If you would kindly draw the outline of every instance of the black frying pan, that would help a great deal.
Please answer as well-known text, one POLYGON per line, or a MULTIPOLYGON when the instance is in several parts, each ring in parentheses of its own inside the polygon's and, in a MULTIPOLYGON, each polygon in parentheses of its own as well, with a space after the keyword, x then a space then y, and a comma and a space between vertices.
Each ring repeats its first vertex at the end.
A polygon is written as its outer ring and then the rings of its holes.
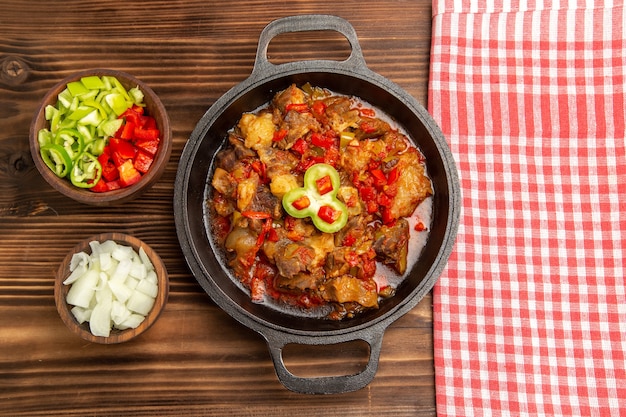
POLYGON ((176 179, 174 199, 175 223, 182 250, 193 275, 216 304, 241 323, 262 335, 267 342, 277 375, 282 384, 291 390, 304 393, 339 393, 357 390, 371 382, 377 370, 383 335, 388 326, 410 310, 431 290, 445 266, 453 247, 460 215, 460 192, 456 168, 443 134, 425 109, 412 97, 392 82, 367 68, 354 28, 345 19, 324 15, 304 15, 284 18, 272 22, 261 32, 254 67, 250 76, 227 92, 213 104, 196 125, 182 153, 176 179), (205 199, 209 190, 215 154, 223 144, 230 128, 235 125, 243 112, 250 112, 269 101, 276 93, 294 83, 299 86, 307 83, 343 94, 357 96, 387 113, 403 127, 426 158, 427 170, 434 186, 433 215, 429 238, 418 261, 411 268, 394 296, 382 302, 379 309, 368 311, 352 319, 335 321, 291 315, 262 304, 252 303, 248 295, 235 282, 212 240, 205 210, 205 199), (309 345, 329 345, 356 340, 366 341, 370 348, 369 361, 362 371, 353 375, 306 378, 295 376, 287 370, 282 358, 283 347, 291 343, 309 345), (351 47, 351 54, 345 61, 313 60, 273 65, 267 58, 267 48, 272 38, 284 33, 319 30, 334 30, 345 36, 351 47))

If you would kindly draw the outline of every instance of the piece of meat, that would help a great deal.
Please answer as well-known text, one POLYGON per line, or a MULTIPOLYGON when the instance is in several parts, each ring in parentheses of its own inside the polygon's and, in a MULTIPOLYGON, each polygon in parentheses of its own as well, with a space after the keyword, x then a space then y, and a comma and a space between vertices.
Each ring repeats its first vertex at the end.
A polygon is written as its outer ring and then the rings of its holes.
POLYGON ((375 138, 383 136, 387 132, 391 130, 391 128, 389 124, 381 119, 375 118, 365 117, 361 117, 358 123, 358 127, 355 131, 355 137, 360 140, 375 138))
POLYGON ((282 123, 279 128, 279 130, 286 129, 288 132, 286 137, 277 143, 278 146, 284 149, 290 149, 297 139, 304 137, 310 132, 318 132, 321 130, 321 126, 318 121, 310 112, 300 112, 293 110, 289 110, 285 116, 282 123))
POLYGON ((353 109, 351 101, 346 97, 330 97, 324 101, 327 106, 325 114, 327 121, 331 128, 337 132, 341 132, 349 129, 350 128, 358 128, 359 114, 358 109, 353 109))
POLYGON ((270 189, 265 184, 258 184, 255 192, 251 199, 250 203, 247 207, 246 210, 257 212, 270 213, 272 218, 279 219, 282 215, 282 205, 281 200, 271 193, 270 189))
POLYGON ((228 198, 234 198, 237 188, 237 183, 228 172, 224 169, 217 167, 214 172, 213 177, 211 184, 217 191, 223 195, 228 198))
POLYGON ((371 281, 367 281, 355 278, 351 276, 344 275, 339 277, 328 280, 323 285, 320 290, 323 297, 326 301, 331 302, 346 303, 355 302, 365 307, 378 307, 378 296, 375 285, 371 281))
POLYGON ((280 110, 283 115, 288 104, 300 104, 306 102, 306 97, 305 92, 293 84, 284 90, 276 94, 272 100, 272 105, 280 110))
POLYGON ((383 263, 392 267, 398 274, 402 275, 405 273, 407 266, 408 242, 410 237, 409 224, 407 220, 403 218, 396 221, 393 226, 382 226, 377 230, 375 234, 373 247, 379 260, 383 263))
POLYGON ((432 185, 425 172, 425 168, 421 160, 421 156, 419 152, 416 148, 411 147, 405 152, 400 155, 396 166, 398 170, 399 174, 397 182, 397 193, 393 200, 390 210, 390 215, 394 218, 398 218, 411 216, 420 202, 432 194, 432 185))
POLYGON ((278 269, 280 275, 288 279, 292 278, 298 274, 307 271, 308 268, 315 256, 315 252, 314 249, 299 242, 290 242, 278 247, 274 255, 274 261, 278 269))

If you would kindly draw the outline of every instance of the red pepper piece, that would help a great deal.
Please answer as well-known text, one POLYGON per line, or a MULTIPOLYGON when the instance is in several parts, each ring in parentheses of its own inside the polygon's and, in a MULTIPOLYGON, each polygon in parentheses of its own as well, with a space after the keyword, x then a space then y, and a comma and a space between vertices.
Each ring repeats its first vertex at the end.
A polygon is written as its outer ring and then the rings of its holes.
POLYGON ((343 246, 351 246, 356 242, 356 238, 353 235, 349 234, 348 235, 347 234, 343 240, 342 245, 343 246))
POLYGON ((312 108, 315 113, 319 115, 323 115, 327 107, 327 106, 324 102, 320 100, 316 100, 313 104, 312 108))
POLYGON ((293 207, 297 209, 298 210, 302 210, 310 206, 310 199, 306 195, 297 199, 291 203, 293 207))
POLYGON ((380 195, 379 193, 377 200, 378 204, 384 207, 390 207, 392 203, 392 199, 390 197, 383 193, 381 193, 380 195))
POLYGON ((150 116, 144 116, 145 120, 144 126, 143 127, 147 129, 158 129, 157 123, 155 118, 150 116))
POLYGON ((367 108, 360 108, 359 110, 359 114, 360 116, 369 117, 375 117, 376 113, 373 109, 367 108))
POLYGON ((381 210, 381 218, 382 222, 386 225, 392 225, 395 221, 396 219, 391 215, 391 211, 390 209, 386 207, 382 207, 381 210))
POLYGON ((426 226, 425 225, 422 221, 419 221, 415 224, 414 229, 414 230, 418 231, 418 232, 426 230, 426 226))
POLYGON ((245 217, 252 219, 267 219, 271 218, 271 214, 265 212, 253 211, 243 211, 241 214, 245 217))
POLYGON ((154 140, 159 139, 160 135, 160 131, 157 129, 148 129, 139 127, 135 127, 134 131, 133 138, 137 140, 154 140))
POLYGON ((331 224, 335 222, 340 216, 341 215, 341 211, 337 210, 330 206, 322 206, 318 211, 317 216, 325 222, 329 224, 331 224))
POLYGON ((116 166, 109 160, 103 164, 101 162, 102 168, 102 177, 108 182, 116 180, 119 178, 119 172, 116 166))
POLYGON ((117 153, 122 159, 133 159, 138 149, 131 143, 127 141, 116 138, 110 138, 109 143, 110 148, 113 153, 117 153))
POLYGON ((110 159, 112 161, 116 168, 119 168, 127 159, 121 157, 119 153, 117 152, 112 152, 110 159))
POLYGON ((363 121, 359 126, 362 131, 367 134, 371 133, 376 132, 377 128, 376 124, 372 121, 363 121))
POLYGON ((313 133, 311 136, 311 143, 316 146, 326 149, 330 148, 334 143, 335 142, 333 137, 327 135, 323 135, 318 133, 313 133))
POLYGON ((367 202, 376 200, 376 194, 377 194, 374 188, 370 186, 364 186, 359 189, 360 194, 362 199, 367 202))
POLYGON ((140 117, 143 113, 143 108, 137 106, 133 106, 133 107, 126 110, 120 117, 120 118, 124 118, 124 119, 127 123, 130 122, 136 125, 140 124, 139 115, 140 117))
POLYGON ((153 156, 155 156, 158 150, 159 145, 160 141, 159 139, 151 140, 153 139, 139 139, 135 141, 135 145, 136 147, 141 149, 149 154, 153 156))
POLYGON ((281 129, 279 130, 274 132, 273 136, 273 140, 274 142, 278 142, 285 138, 287 135, 288 134, 288 130, 286 129, 281 129))
POLYGON ((132 139, 134 134, 134 130, 136 125, 131 121, 127 120, 123 125, 118 131, 116 135, 116 137, 121 139, 128 140, 132 139))
POLYGON ((305 154, 308 149, 308 144, 304 139, 300 138, 296 140, 291 149, 300 154, 301 155, 305 154))
POLYGON ((375 187, 380 189, 381 188, 385 185, 387 184, 387 179, 384 173, 381 169, 373 169, 370 173, 374 179, 374 183, 375 187))
POLYGON ((107 186, 109 191, 110 191, 122 188, 120 183, 119 180, 113 180, 115 181, 110 181, 106 183, 107 186))
POLYGON ((145 112, 145 108, 141 106, 135 105, 133 105, 130 109, 138 115, 143 115, 145 112))
POLYGON ((366 202, 366 208, 368 213, 372 214, 377 212, 378 210, 378 204, 376 203, 377 202, 373 200, 371 201, 366 202))
POLYGON ((146 152, 138 151, 134 160, 133 164, 136 169, 143 174, 147 173, 154 159, 150 154, 149 156, 146 152))
POLYGON ((266 167, 264 163, 260 161, 253 161, 251 165, 253 170, 256 172, 263 181, 266 179, 266 167))
POLYGON ((128 159, 123 164, 118 167, 119 175, 119 182, 122 187, 126 187, 132 185, 136 183, 140 180, 142 176, 140 172, 134 167, 132 160, 128 159))
POLYGON ((88 189, 91 190, 93 192, 99 193, 109 191, 109 190, 105 181, 101 178, 100 179, 96 184, 96 185, 88 189))
POLYGON ((331 179, 329 175, 325 175, 325 176, 320 178, 316 180, 316 184, 318 191, 320 195, 324 195, 333 190, 332 180, 331 179))
POLYGON ((291 110, 293 110, 302 113, 309 111, 309 108, 307 103, 288 103, 285 108, 286 113, 287 112, 291 110))
POLYGON ((397 167, 394 167, 389 173, 387 179, 387 184, 390 185, 394 184, 398 179, 399 177, 399 171, 397 167))

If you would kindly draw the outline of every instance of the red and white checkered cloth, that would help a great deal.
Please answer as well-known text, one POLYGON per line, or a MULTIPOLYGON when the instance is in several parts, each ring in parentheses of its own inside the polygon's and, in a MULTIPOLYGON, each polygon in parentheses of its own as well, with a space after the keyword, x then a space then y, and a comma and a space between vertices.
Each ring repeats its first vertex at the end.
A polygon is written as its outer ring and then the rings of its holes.
POLYGON ((601 1, 433 0, 433 33, 428 107, 447 137, 459 169, 463 204, 459 234, 449 263, 434 290, 434 322, 437 412, 442 416, 626 416, 626 146, 625 142, 626 62, 626 12, 622 2, 601 1))

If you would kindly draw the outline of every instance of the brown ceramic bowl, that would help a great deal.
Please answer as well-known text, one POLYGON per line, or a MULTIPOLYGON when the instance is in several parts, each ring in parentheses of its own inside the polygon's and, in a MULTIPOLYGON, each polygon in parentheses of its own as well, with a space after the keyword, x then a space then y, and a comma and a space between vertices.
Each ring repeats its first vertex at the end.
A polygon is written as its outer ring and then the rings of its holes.
POLYGON ((46 181, 59 192, 81 203, 97 206, 105 206, 119 204, 129 201, 138 197, 155 183, 163 173, 169 160, 172 148, 172 135, 169 119, 165 108, 154 91, 141 81, 130 75, 120 71, 104 69, 93 69, 79 72, 67 77, 58 83, 45 95, 32 120, 30 128, 30 146, 32 157, 38 170, 46 181), (59 178, 46 166, 41 157, 38 139, 38 132, 43 128, 49 127, 49 123, 45 118, 45 109, 47 105, 56 105, 58 94, 64 90, 68 83, 90 75, 103 76, 101 75, 115 76, 126 89, 138 86, 143 93, 147 114, 155 118, 161 134, 159 149, 149 170, 140 181, 133 185, 125 188, 101 193, 97 193, 74 186, 67 178, 59 178))
POLYGON ((155 251, 144 242, 134 237, 120 233, 102 233, 79 242, 67 255, 59 267, 55 278, 54 293, 55 303, 60 317, 71 331, 87 341, 103 344, 114 344, 128 341, 143 333, 155 323, 165 306, 169 293, 169 281, 167 271, 161 259, 155 251), (91 333, 88 321, 80 324, 71 312, 72 306, 65 301, 71 285, 64 285, 63 281, 70 275, 69 265, 73 255, 82 251, 91 255, 90 242, 97 241, 101 243, 111 239, 119 244, 132 247, 138 253, 141 246, 152 262, 157 276, 158 291, 154 305, 139 327, 123 330, 112 329, 109 337, 96 336, 91 333))

